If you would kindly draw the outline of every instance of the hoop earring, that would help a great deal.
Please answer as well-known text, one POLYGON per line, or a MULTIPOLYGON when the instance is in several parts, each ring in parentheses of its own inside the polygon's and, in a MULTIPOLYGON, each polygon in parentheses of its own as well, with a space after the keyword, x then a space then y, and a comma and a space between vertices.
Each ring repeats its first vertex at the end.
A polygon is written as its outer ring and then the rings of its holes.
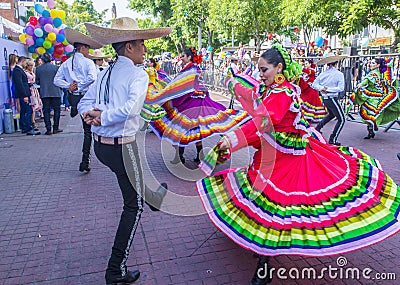
POLYGON ((280 84, 282 84, 284 82, 285 78, 283 74, 276 74, 274 78, 275 83, 280 84))

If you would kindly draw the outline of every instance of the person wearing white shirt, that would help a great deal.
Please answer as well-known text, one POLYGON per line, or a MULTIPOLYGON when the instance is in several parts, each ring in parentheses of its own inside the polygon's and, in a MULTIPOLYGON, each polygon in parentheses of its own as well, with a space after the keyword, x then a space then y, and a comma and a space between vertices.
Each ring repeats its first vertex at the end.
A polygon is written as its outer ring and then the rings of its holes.
POLYGON ((336 117, 337 121, 332 133, 329 138, 329 143, 335 145, 341 145, 337 140, 339 135, 345 124, 345 115, 339 101, 339 93, 343 91, 345 87, 343 73, 337 69, 338 61, 344 57, 338 56, 332 56, 321 59, 318 64, 327 64, 327 69, 320 74, 315 80, 312 85, 312 88, 320 92, 323 99, 323 103, 329 112, 322 121, 316 126, 316 130, 320 131, 323 127, 326 124, 336 117))
MULTIPOLYGON (((66 28, 65 31, 66 36, 69 42, 73 44, 75 48, 75 54, 63 63, 58 70, 54 78, 54 84, 59 87, 64 88, 68 90, 68 100, 71 106, 71 117, 75 117, 78 113, 77 108, 78 103, 87 91, 89 87, 97 78, 97 71, 94 62, 88 58, 90 48, 100 48, 102 45, 91 38, 79 32, 72 29, 66 28)), ((79 171, 84 172, 90 172, 90 152, 92 140, 91 126, 82 119, 82 124, 84 133, 84 137, 82 151, 82 159, 79 167, 79 171)))
POLYGON ((115 173, 124 201, 124 205, 105 276, 107 284, 119 284, 132 283, 138 279, 140 275, 139 270, 129 271, 126 264, 131 244, 143 210, 143 198, 153 211, 159 210, 163 199, 166 194, 167 185, 163 182, 156 192, 151 191, 144 183, 138 148, 135 137, 140 128, 140 114, 147 92, 149 79, 146 71, 138 66, 144 62, 144 55, 148 52, 143 40, 165 36, 171 32, 171 28, 162 28, 141 30, 133 19, 127 18, 116 18, 110 28, 101 27, 88 23, 84 24, 93 38, 104 44, 111 44, 117 54, 116 62, 100 73, 95 83, 89 89, 78 105, 78 110, 86 123, 91 124, 94 135, 94 148, 97 158, 115 173))

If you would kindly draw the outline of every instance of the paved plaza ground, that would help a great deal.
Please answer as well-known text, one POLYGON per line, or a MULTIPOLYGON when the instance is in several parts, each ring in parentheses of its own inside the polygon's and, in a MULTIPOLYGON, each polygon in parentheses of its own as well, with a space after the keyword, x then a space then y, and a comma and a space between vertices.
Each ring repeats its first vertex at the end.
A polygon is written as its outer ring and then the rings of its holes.
MULTIPOLYGON (((50 136, 43 135, 32 137, 17 133, 0 135, 0 285, 13 284, 104 284, 104 274, 122 208, 122 198, 115 176, 92 155, 92 172, 85 174, 79 173, 78 166, 80 161, 83 136, 79 117, 71 118, 64 110, 61 122, 63 133, 50 136)), ((140 132, 138 142, 142 150, 142 161, 147 183, 154 188, 161 182, 168 182, 169 190, 161 212, 153 212, 146 206, 135 236, 128 261, 128 267, 141 270, 141 278, 134 284, 153 285, 184 284, 197 285, 248 284, 254 272, 257 259, 252 253, 241 248, 216 229, 205 214, 193 182, 202 177, 193 161, 188 162, 185 167, 172 165, 168 162, 173 158, 174 150, 168 143, 161 143, 153 133, 140 132)), ((400 235, 396 235, 379 244, 338 257, 310 258, 295 256, 281 256, 272 258, 272 266, 277 269, 286 268, 287 280, 275 278, 273 284, 399 284, 400 274, 400 235), (344 275, 340 278, 340 269, 336 278, 325 273, 322 279, 289 278, 289 269, 294 274, 304 268, 314 268, 319 272, 328 267, 341 269, 356 268, 361 271, 367 268, 372 268, 369 280, 360 276, 359 280, 344 275), (398 276, 396 281, 377 281, 378 274, 384 278, 393 272, 398 276)), ((400 182, 400 162, 396 156, 400 149, 400 130, 398 125, 385 133, 382 128, 374 140, 362 140, 367 132, 364 124, 348 121, 340 137, 341 144, 354 146, 379 159, 384 169, 395 181, 400 182)), ((195 155, 194 145, 186 148, 185 157, 190 161, 195 155)), ((209 138, 203 144, 208 147, 213 146, 218 138, 209 138)), ((332 123, 322 130, 327 134, 332 127, 332 123)), ((41 130, 44 133, 44 124, 40 122, 41 130)), ((232 163, 243 163, 247 160, 239 160, 232 163)), ((240 155, 247 157, 245 150, 240 155)))

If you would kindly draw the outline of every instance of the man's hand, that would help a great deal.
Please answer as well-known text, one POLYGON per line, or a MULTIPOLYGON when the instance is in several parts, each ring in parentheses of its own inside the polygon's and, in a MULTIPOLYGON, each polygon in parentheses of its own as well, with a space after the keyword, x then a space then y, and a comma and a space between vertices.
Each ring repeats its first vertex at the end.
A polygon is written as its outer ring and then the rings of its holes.
POLYGON ((93 109, 93 110, 86 112, 83 113, 82 116, 85 122, 86 123, 95 126, 100 126, 101 124, 101 113, 103 112, 98 109, 93 109))
POLYGON ((77 90, 78 90, 78 86, 76 81, 73 81, 70 85, 68 89, 69 92, 73 92, 77 90))
POLYGON ((29 97, 24 97, 23 100, 25 103, 29 104, 29 97))
POLYGON ((327 87, 324 87, 321 91, 322 94, 327 94, 327 87))

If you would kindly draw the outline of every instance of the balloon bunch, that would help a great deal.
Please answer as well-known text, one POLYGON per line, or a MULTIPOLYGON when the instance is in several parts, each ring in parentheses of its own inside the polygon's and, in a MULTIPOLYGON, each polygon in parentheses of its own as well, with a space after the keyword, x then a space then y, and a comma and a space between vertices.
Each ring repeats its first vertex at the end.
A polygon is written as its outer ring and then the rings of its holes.
POLYGON ((35 60, 40 55, 47 53, 52 55, 52 59, 58 61, 64 61, 69 58, 69 55, 73 52, 74 48, 71 44, 69 44, 64 34, 64 26, 63 21, 66 15, 65 11, 54 9, 55 5, 55 0, 47 0, 47 10, 40 4, 35 4, 34 9, 39 15, 38 17, 30 16, 28 22, 24 29, 24 34, 19 35, 19 40, 28 46, 28 50, 32 55, 35 60))

